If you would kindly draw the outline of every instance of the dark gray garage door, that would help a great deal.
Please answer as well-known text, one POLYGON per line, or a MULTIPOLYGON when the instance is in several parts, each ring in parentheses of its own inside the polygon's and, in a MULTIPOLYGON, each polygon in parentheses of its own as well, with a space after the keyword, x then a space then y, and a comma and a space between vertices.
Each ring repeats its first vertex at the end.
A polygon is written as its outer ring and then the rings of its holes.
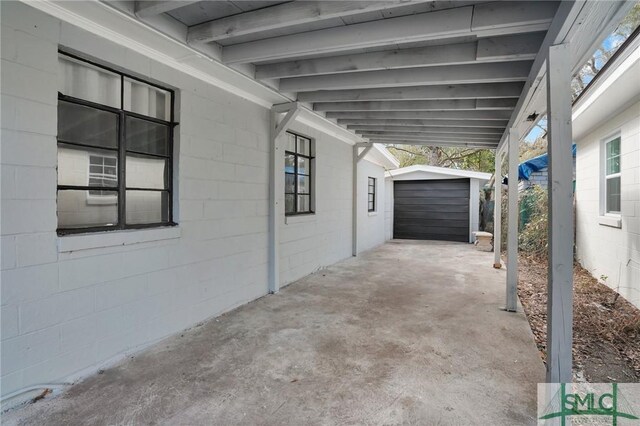
POLYGON ((470 194, 469 179, 446 179, 442 180, 394 181, 394 238, 401 239, 441 240, 469 242, 469 198, 470 194))

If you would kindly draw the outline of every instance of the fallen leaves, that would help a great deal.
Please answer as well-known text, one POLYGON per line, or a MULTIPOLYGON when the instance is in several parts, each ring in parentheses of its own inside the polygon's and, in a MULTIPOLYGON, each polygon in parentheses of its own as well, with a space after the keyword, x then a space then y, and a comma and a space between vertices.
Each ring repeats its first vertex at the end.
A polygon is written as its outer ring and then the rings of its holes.
MULTIPOLYGON (((605 285, 600 283, 579 265, 574 265, 574 330, 573 353, 575 374, 592 357, 601 354, 602 347, 606 346, 616 355, 615 361, 623 363, 636 374, 635 381, 640 381, 640 310, 631 304, 617 293, 605 285)), ((546 336, 547 268, 546 259, 533 257, 521 256, 518 293, 528 319, 542 358, 546 359, 546 336)), ((606 361, 600 364, 603 370, 609 368, 606 361)), ((607 377, 606 371, 602 377, 607 377)))

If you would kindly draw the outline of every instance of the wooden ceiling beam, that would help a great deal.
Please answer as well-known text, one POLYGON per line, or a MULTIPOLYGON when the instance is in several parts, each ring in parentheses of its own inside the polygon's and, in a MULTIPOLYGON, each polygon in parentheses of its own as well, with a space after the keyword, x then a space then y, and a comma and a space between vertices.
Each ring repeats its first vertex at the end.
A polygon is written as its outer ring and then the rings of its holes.
POLYGON ((412 126, 381 124, 366 124, 362 125, 347 125, 347 130, 358 131, 393 131, 416 132, 423 132, 443 134, 467 134, 490 135, 497 135, 502 136, 504 129, 475 127, 448 127, 426 126, 412 126))
POLYGON ((338 119, 337 122, 341 125, 378 125, 411 126, 454 127, 458 128, 467 127, 493 128, 504 129, 509 120, 471 120, 467 119, 453 120, 441 120, 419 119, 338 119))
POLYGON ((511 117, 512 111, 508 110, 472 111, 466 111, 461 111, 368 111, 364 112, 358 111, 348 111, 350 112, 340 111, 336 112, 332 111, 326 112, 326 117, 334 119, 387 119, 391 120, 400 119, 415 119, 438 120, 485 120, 489 121, 494 120, 505 121, 511 117))
POLYGON ((507 83, 495 83, 448 85, 420 86, 367 89, 358 89, 322 91, 298 92, 297 99, 301 102, 351 102, 376 101, 423 100, 440 100, 473 99, 519 98, 524 85, 522 82, 511 82, 507 83))
POLYGON ((481 39, 473 42, 390 50, 385 51, 307 59, 302 60, 260 65, 256 66, 256 79, 264 79, 285 78, 315 75, 417 67, 470 64, 478 62, 491 62, 525 60, 533 60, 536 55, 544 37, 544 32, 539 32, 481 39))
POLYGON ((314 111, 350 111, 438 111, 493 110, 512 110, 518 100, 514 98, 505 98, 503 99, 478 99, 431 100, 401 101, 374 101, 352 102, 320 102, 313 105, 314 111))
POLYGON ((377 88, 422 85, 470 84, 526 81, 531 68, 532 61, 519 61, 504 63, 483 63, 467 65, 456 65, 436 67, 398 69, 391 70, 373 71, 289 78, 280 80, 279 90, 286 92, 377 88))
POLYGON ((257 63, 313 55, 331 54, 359 49, 438 39, 445 40, 453 37, 470 36, 489 37, 499 35, 527 33, 547 30, 558 6, 555 2, 521 1, 514 7, 504 2, 492 3, 492 9, 480 8, 483 4, 455 8, 361 23, 269 38, 228 46, 223 49, 223 62, 228 64, 243 63, 257 63), (500 16, 499 20, 492 19, 491 13, 500 16), (482 12, 480 16, 475 16, 476 9, 482 12))
POLYGON ((500 135, 483 135, 469 134, 465 135, 455 134, 442 134, 422 132, 414 132, 416 133, 396 131, 398 132, 387 131, 389 132, 381 131, 367 131, 369 132, 358 131, 357 133, 363 137, 370 138, 380 138, 387 137, 413 139, 420 138, 457 141, 462 140, 481 142, 493 142, 498 143, 500 139, 500 135))
POLYGON ((379 139, 369 139, 370 142, 374 143, 404 145, 420 145, 442 147, 462 147, 466 148, 489 149, 494 149, 497 147, 497 143, 483 144, 472 142, 455 142, 436 140, 418 140, 396 139, 390 139, 383 138, 379 139))
POLYGON ((190 5, 198 1, 182 0, 173 0, 169 1, 161 0, 135 0, 135 14, 140 18, 146 18, 157 15, 190 5))
POLYGON ((211 21, 196 25, 189 28, 187 39, 189 43, 204 43, 298 25, 359 14, 406 6, 423 2, 423 1, 308 1, 288 2, 211 21))

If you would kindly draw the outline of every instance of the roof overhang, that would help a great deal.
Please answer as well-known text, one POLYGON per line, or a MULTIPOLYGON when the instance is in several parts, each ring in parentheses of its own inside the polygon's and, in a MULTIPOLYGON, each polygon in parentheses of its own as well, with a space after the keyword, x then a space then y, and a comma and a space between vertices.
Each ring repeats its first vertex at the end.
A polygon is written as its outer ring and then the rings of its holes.
POLYGON ((378 165, 382 167, 386 170, 391 170, 399 168, 399 162, 387 149, 384 145, 378 144, 373 144, 372 149, 367 152, 363 160, 365 160, 378 165))
POLYGON ((640 37, 636 37, 624 50, 621 54, 616 56, 603 72, 586 88, 586 92, 578 99, 573 108, 572 119, 574 140, 579 140, 590 130, 596 127, 617 113, 640 101, 640 42, 640 37))
POLYGON ((456 1, 319 1, 283 2, 103 1, 63 2, 39 0, 25 2, 70 23, 263 106, 298 101, 304 109, 298 120, 331 133, 347 143, 419 144, 444 147, 457 146, 493 149, 503 145, 509 127, 519 128, 522 136, 533 124, 526 119, 533 112, 541 114, 546 106, 545 62, 549 45, 570 42, 575 70, 634 4, 622 1, 456 1))

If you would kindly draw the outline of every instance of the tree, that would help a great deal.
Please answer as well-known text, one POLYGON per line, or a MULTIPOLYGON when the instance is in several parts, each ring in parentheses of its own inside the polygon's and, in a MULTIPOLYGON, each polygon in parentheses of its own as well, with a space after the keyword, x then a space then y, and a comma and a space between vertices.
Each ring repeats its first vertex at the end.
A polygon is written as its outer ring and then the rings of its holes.
POLYGON ((494 161, 495 155, 492 150, 472 149, 467 148, 433 147, 421 145, 389 145, 387 148, 397 157, 400 163, 400 167, 404 167, 419 164, 487 172, 492 173, 494 169, 494 161))
POLYGON ((571 89, 574 101, 615 53, 619 48, 640 25, 640 2, 637 2, 631 10, 620 23, 611 35, 608 36, 578 72, 572 81, 571 89))

